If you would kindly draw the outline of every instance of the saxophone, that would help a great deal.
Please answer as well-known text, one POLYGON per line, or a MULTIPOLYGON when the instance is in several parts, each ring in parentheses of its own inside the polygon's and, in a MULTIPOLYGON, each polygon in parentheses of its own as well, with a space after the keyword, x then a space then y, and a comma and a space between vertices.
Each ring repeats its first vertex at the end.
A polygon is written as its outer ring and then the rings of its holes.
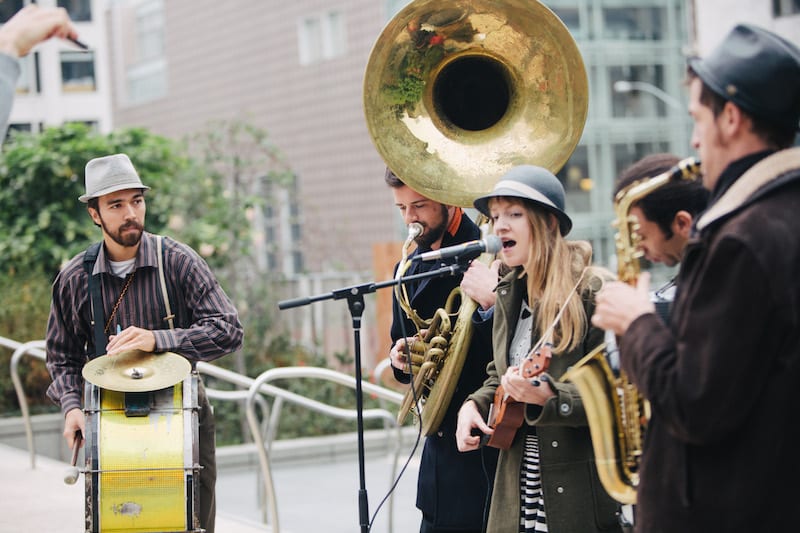
MULTIPOLYGON (((609 362, 618 356, 615 337, 607 335, 607 341, 585 356, 560 379, 574 383, 584 403, 600 481, 609 495, 622 504, 635 504, 643 437, 650 418, 650 405, 622 371, 615 372, 609 362)), ((634 203, 671 181, 684 179, 693 180, 700 176, 700 161, 691 157, 683 160, 670 170, 660 175, 630 184, 616 195, 614 203, 615 218, 614 225, 618 231, 615 236, 619 280, 635 286, 640 273, 639 261, 642 254, 638 247, 638 220, 629 214, 634 203)))

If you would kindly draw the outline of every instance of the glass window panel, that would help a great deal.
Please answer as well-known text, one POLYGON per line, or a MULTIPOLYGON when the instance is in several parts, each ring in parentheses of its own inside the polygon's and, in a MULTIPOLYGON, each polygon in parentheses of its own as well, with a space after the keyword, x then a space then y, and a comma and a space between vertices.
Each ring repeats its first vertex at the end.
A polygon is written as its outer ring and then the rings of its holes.
POLYGON ((164 6, 162 0, 149 0, 138 5, 135 14, 135 59, 126 72, 128 90, 127 99, 129 103, 138 104, 158 99, 165 96, 168 92, 167 71, 167 63, 165 57, 164 24, 164 6))
POLYGON ((570 33, 575 37, 584 36, 581 31, 580 16, 579 10, 577 8, 557 7, 551 7, 551 9, 564 23, 567 27, 570 33))
POLYGON ((91 0, 58 0, 57 5, 66 9, 73 21, 91 21, 91 0))
POLYGON ((595 184, 589 173, 588 150, 586 146, 579 145, 572 154, 564 167, 556 174, 564 187, 566 194, 566 212, 572 214, 591 211, 591 191, 595 184))
POLYGON ((613 145, 615 178, 620 175, 623 170, 635 162, 647 155, 655 153, 669 152, 669 143, 666 141, 658 142, 639 142, 621 143, 613 145))
POLYGON ((775 17, 786 16, 800 13, 800 0, 773 0, 773 13, 775 17))
POLYGON ((96 90, 94 63, 94 52, 61 52, 62 90, 65 92, 88 92, 96 90))
POLYGON ((23 0, 2 0, 0 3, 0 24, 7 22, 14 14, 22 8, 25 3, 23 0))
POLYGON ((10 131, 19 132, 25 132, 30 133, 32 130, 32 123, 11 123, 8 127, 9 133, 10 131))
POLYGON ((319 61, 322 55, 321 21, 316 17, 309 17, 304 19, 300 22, 298 40, 301 65, 307 65, 319 61))
POLYGON ((330 11, 323 18, 323 32, 324 42, 323 57, 329 59, 345 55, 346 49, 345 21, 343 13, 336 11, 330 11))
POLYGON ((292 263, 293 273, 298 273, 303 272, 304 268, 304 264, 302 252, 296 251, 292 251, 292 263))
POLYGON ((140 62, 163 58, 164 54, 164 15, 163 4, 160 0, 156 0, 142 5, 136 10, 136 38, 138 55, 137 59, 140 62))
POLYGON ((20 63, 21 73, 16 86, 16 94, 38 94, 41 90, 40 82, 39 59, 39 55, 37 51, 25 57, 20 58, 20 63))
POLYGON ((346 39, 345 18, 342 12, 336 11, 329 11, 309 16, 301 19, 298 23, 298 40, 299 60, 301 65, 309 65, 325 59, 330 59, 343 56, 346 52, 346 39))
POLYGON ((626 40, 663 40, 667 34, 666 27, 666 18, 665 7, 647 7, 603 8, 603 23, 602 36, 607 39, 626 40))
POLYGON ((663 91, 664 79, 664 65, 646 65, 611 66, 608 70, 608 78, 611 84, 612 104, 612 116, 617 118, 634 117, 660 117, 667 116, 667 105, 665 101, 652 92, 663 91), (619 81, 626 82, 636 82, 630 91, 620 91, 619 81), (651 90, 642 90, 643 86, 651 90), (640 88, 636 88, 637 83, 640 88))
POLYGON ((131 103, 141 103, 153 100, 164 96, 167 92, 167 74, 165 61, 163 59, 148 62, 139 66, 129 69, 128 74, 128 101, 131 103))

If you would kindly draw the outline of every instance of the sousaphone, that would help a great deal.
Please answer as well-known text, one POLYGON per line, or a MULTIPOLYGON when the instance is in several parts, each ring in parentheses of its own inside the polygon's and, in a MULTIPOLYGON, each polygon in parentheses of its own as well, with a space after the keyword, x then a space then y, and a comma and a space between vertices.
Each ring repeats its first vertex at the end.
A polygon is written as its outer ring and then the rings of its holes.
MULTIPOLYGON (((512 166, 532 163, 557 173, 571 155, 581 137, 588 109, 588 79, 579 49, 563 22, 549 8, 534 0, 414 0, 389 21, 373 46, 364 77, 364 109, 370 137, 387 165, 404 183, 423 195, 445 204, 471 208, 474 198, 490 192, 497 179, 512 166)), ((436 369, 426 381, 423 426, 427 436, 436 430, 449 404, 467 352, 475 303, 466 298, 462 303, 446 355, 434 365, 436 369)), ((399 418, 406 418, 403 405, 399 418)))

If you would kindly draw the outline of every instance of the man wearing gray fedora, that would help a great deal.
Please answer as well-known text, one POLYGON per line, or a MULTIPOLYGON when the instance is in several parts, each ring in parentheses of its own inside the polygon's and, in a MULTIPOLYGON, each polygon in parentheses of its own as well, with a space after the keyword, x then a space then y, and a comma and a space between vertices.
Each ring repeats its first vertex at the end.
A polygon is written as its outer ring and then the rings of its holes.
POLYGON ((656 317, 647 293, 647 276, 643 276, 637 289, 615 281, 600 291, 592 323, 619 335, 622 368, 650 403, 652 415, 646 428, 637 495, 635 526, 637 532, 792 531, 798 529, 793 510, 800 499, 800 453, 800 425, 797 420, 800 409, 800 239, 800 147, 792 148, 800 119, 800 50, 787 40, 754 25, 737 25, 709 56, 689 60, 689 112, 694 122, 692 142, 702 161, 704 186, 711 192, 709 207, 696 221, 695 232, 684 252, 677 279, 678 289, 668 325, 656 317))
MULTIPOLYGON (((94 223, 102 229, 102 242, 77 255, 62 268, 53 284, 51 308, 46 337, 47 367, 52 379, 47 394, 61 409, 65 417, 64 436, 71 449, 78 429, 85 435, 85 418, 80 405, 83 387, 82 368, 89 360, 104 355, 111 356, 132 350, 148 352, 175 352, 193 363, 213 360, 242 348, 243 331, 237 311, 204 260, 188 246, 166 237, 157 236, 144 231, 146 207, 144 185, 127 155, 116 154, 89 160, 85 170, 85 193, 78 200, 84 202, 94 223)), ((208 532, 214 532, 215 508, 214 488, 216 477, 214 419, 201 381, 198 388, 199 414, 200 498, 199 516, 201 527, 208 532)))

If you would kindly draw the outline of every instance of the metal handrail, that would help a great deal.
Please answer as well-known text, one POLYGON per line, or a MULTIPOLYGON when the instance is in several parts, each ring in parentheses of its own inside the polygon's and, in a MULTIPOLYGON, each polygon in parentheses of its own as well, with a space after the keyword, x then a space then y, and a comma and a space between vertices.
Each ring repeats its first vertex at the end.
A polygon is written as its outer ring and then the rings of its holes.
POLYGON ((0 344, 7 347, 15 350, 12 355, 10 363, 10 371, 12 380, 19 403, 26 433, 26 438, 31 460, 31 468, 35 469, 35 454, 33 434, 27 400, 18 371, 19 360, 25 355, 31 355, 44 361, 46 354, 44 350, 45 346, 45 341, 41 340, 31 341, 24 343, 19 343, 0 336, 0 344))
MULTIPOLYGON (((197 362, 196 371, 248 390, 222 390, 206 387, 208 398, 226 401, 246 401, 246 414, 249 426, 255 442, 261 468, 260 472, 265 491, 261 503, 265 523, 267 506, 273 517, 272 532, 279 533, 277 505, 268 454, 276 434, 283 402, 288 401, 336 418, 353 419, 357 417, 357 410, 334 407, 289 391, 268 383, 278 379, 306 378, 323 379, 356 389, 356 381, 353 376, 328 369, 312 367, 290 367, 270 369, 254 379, 206 362, 197 362), (256 405, 260 407, 268 424, 259 423, 255 410, 256 405), (265 394, 274 397, 272 410, 263 398, 265 394)), ((23 356, 29 355, 42 361, 46 361, 45 341, 39 340, 22 343, 0 336, 0 345, 14 350, 11 360, 10 372, 20 406, 31 459, 31 469, 35 468, 35 446, 28 404, 18 370, 19 362, 23 356)), ((394 444, 391 479, 395 478, 402 441, 402 433, 394 415, 384 409, 367 409, 362 412, 364 419, 382 419, 387 429, 395 428, 397 439, 387 439, 394 444)), ((362 380, 362 391, 383 400, 399 404, 404 400, 402 394, 376 384, 362 380)), ((389 500, 389 528, 391 533, 393 520, 393 495, 389 500)))
MULTIPOLYGON (((261 469, 265 473, 263 477, 265 498, 273 518, 271 528, 274 533, 279 533, 279 523, 277 511, 277 501, 271 476, 271 467, 268 452, 271 442, 265 442, 255 429, 259 424, 254 412, 254 402, 256 395, 266 393, 275 397, 277 405, 279 399, 283 399, 305 407, 334 417, 353 420, 358 416, 357 410, 334 407, 291 392, 270 384, 270 382, 281 379, 302 378, 322 379, 355 389, 357 385, 356 379, 352 376, 328 369, 313 367, 282 367, 268 370, 259 375, 250 386, 246 412, 248 422, 254 435, 261 469)), ((395 428, 397 436, 395 441, 394 454, 390 479, 394 479, 396 473, 402 439, 402 433, 394 415, 385 409, 367 409, 362 412, 363 419, 383 419, 385 424, 395 428)), ((373 394, 379 398, 400 404, 403 400, 403 395, 372 383, 362 380, 361 384, 363 392, 373 394)), ((389 531, 393 526, 393 493, 389 499, 389 531)), ((271 421, 269 435, 273 435, 276 428, 271 421)), ((262 516, 263 522, 267 522, 266 516, 262 516)))

